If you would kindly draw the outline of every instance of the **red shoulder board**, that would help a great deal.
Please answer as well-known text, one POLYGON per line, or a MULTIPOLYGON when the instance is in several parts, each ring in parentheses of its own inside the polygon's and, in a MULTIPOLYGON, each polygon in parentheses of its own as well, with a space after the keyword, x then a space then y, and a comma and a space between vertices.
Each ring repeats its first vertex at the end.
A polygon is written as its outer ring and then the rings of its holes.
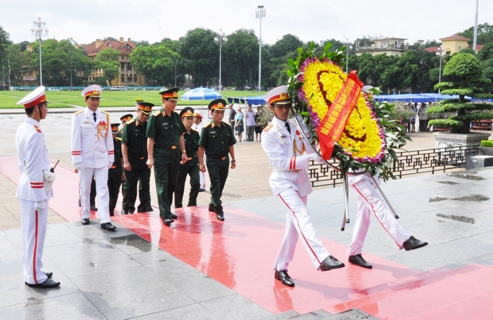
POLYGON ((40 128, 38 126, 34 125, 34 127, 38 133, 42 133, 42 132, 40 128))

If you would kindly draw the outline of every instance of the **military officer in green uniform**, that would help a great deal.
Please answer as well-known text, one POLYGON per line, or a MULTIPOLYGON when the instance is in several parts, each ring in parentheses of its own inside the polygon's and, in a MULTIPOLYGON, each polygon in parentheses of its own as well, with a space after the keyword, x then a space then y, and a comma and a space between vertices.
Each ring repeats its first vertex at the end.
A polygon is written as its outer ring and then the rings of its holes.
POLYGON ((112 123, 111 128, 113 137, 114 151, 114 161, 112 165, 108 170, 108 178, 109 202, 109 210, 110 216, 114 216, 114 211, 118 199, 120 186, 121 185, 122 175, 121 156, 122 158, 121 147, 121 131, 118 130, 120 123, 112 123))
POLYGON ((188 162, 180 164, 175 194, 175 208, 181 208, 183 198, 186 179, 188 174, 190 177, 190 190, 188 204, 187 206, 197 206, 197 198, 200 187, 200 182, 198 162, 197 152, 198 148, 198 142, 200 137, 198 132, 192 128, 193 121, 195 116, 194 111, 191 107, 185 107, 180 113, 180 117, 186 130, 183 134, 188 162))
POLYGON ((161 109, 153 113, 148 120, 146 136, 147 140, 148 159, 147 164, 150 169, 154 166, 154 171, 158 201, 159 202, 160 216, 165 225, 169 226, 177 217, 170 209, 172 200, 173 192, 175 191, 180 161, 186 163, 187 159, 183 134, 185 129, 178 113, 174 111, 176 107, 178 99, 178 88, 173 88, 160 92, 163 104, 161 109))
POLYGON ((122 207, 122 214, 135 213, 135 203, 137 196, 137 188, 139 191, 139 198, 140 202, 136 212, 148 212, 153 211, 151 206, 150 187, 150 179, 151 171, 147 164, 147 140, 146 136, 147 122, 152 109, 155 104, 139 101, 137 111, 137 119, 132 119, 126 122, 122 130, 122 145, 123 165, 125 178, 122 207), (140 180, 140 188, 137 187, 140 180))
POLYGON ((236 165, 234 150, 234 145, 236 142, 233 131, 230 125, 222 121, 223 120, 226 101, 222 99, 217 99, 209 103, 208 107, 212 115, 213 121, 203 127, 200 137, 198 154, 200 171, 205 172, 206 170, 204 162, 204 153, 205 151, 207 168, 211 184, 210 189, 211 197, 209 205, 209 211, 215 212, 218 220, 224 221, 224 214, 221 199, 222 193, 228 176, 230 163, 229 154, 231 157, 231 169, 235 169, 236 165))

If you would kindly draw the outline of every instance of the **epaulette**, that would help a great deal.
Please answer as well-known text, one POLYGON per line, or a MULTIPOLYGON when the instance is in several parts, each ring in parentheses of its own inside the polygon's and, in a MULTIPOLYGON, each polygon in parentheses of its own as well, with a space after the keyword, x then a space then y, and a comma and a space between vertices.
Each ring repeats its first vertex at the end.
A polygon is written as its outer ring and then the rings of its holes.
POLYGON ((271 123, 267 125, 263 130, 265 132, 269 131, 274 125, 271 123))
POLYGON ((191 128, 193 129, 190 129, 198 133, 199 131, 195 129, 191 128))
POLYGON ((101 110, 101 112, 109 116, 109 113, 103 110, 101 110))
POLYGON ((211 122, 207 123, 207 124, 202 127, 204 128, 210 126, 212 123, 213 122, 211 122))
POLYGON ((162 112, 159 110, 156 111, 152 114, 155 116, 157 116, 162 112))
POLYGON ((132 123, 135 122, 135 119, 130 119, 132 120, 128 120, 125 124, 127 124, 127 125, 132 123))
POLYGON ((83 108, 82 110, 77 111, 76 110, 75 115, 77 115, 83 112, 84 110, 83 108))
POLYGON ((122 141, 122 138, 117 136, 116 139, 118 141, 122 141))
POLYGON ((42 133, 42 132, 40 128, 38 126, 34 125, 34 127, 38 133, 42 133))
POLYGON ((225 122, 221 122, 224 124, 228 126, 231 126, 230 123, 225 122))

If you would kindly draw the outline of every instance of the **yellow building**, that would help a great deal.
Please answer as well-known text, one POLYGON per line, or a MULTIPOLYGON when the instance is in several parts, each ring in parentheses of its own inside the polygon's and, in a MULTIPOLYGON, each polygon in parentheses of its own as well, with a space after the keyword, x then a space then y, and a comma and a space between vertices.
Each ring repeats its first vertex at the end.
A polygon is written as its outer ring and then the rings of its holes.
POLYGON ((446 53, 451 54, 461 51, 461 50, 469 47, 469 43, 467 42, 471 40, 468 38, 457 35, 454 35, 440 39, 442 42, 442 47, 445 51, 446 53))
POLYGON ((366 40, 356 40, 356 46, 355 51, 358 56, 364 53, 368 53, 372 55, 372 56, 380 54, 386 54, 390 56, 401 56, 406 50, 407 52, 408 47, 404 42, 408 39, 400 38, 382 38, 384 39, 366 40))
MULTIPOLYGON (((111 48, 119 51, 119 55, 120 71, 119 75, 108 84, 110 86, 145 86, 145 76, 136 73, 133 66, 129 62, 129 56, 136 47, 129 37, 126 42, 121 36, 119 40, 104 40, 98 39, 90 44, 81 46, 90 59, 94 60, 94 59, 99 53, 101 51, 107 48, 111 48)), ((88 80, 91 82, 103 75, 103 70, 96 70, 91 73, 88 80)))

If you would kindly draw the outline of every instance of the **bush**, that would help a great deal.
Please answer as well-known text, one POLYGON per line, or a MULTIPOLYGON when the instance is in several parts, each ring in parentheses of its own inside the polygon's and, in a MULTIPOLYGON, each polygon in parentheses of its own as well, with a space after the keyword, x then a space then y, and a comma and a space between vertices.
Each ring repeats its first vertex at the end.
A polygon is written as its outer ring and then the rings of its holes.
POLYGON ((486 147, 493 148, 493 141, 491 140, 482 140, 480 144, 481 147, 486 147))

